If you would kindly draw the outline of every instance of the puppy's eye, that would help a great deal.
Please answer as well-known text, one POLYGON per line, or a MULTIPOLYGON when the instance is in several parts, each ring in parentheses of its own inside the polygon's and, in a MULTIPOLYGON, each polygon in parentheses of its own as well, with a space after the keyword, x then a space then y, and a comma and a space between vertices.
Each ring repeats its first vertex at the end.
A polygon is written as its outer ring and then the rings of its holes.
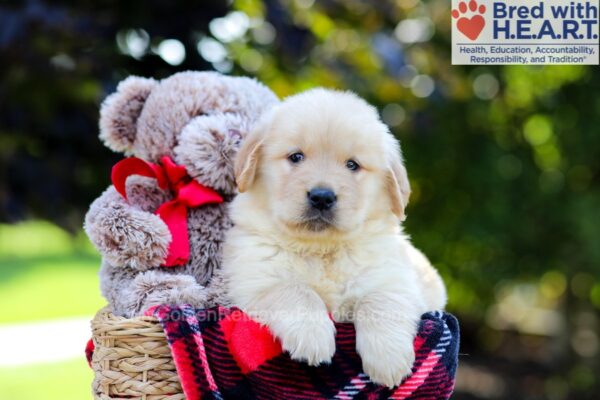
POLYGON ((304 160, 305 157, 303 153, 301 152, 297 152, 293 153, 288 156, 288 160, 293 163, 298 163, 304 160))
POLYGON ((360 165, 355 161, 351 159, 351 160, 346 161, 346 166, 349 170, 353 171, 357 171, 360 169, 360 165))

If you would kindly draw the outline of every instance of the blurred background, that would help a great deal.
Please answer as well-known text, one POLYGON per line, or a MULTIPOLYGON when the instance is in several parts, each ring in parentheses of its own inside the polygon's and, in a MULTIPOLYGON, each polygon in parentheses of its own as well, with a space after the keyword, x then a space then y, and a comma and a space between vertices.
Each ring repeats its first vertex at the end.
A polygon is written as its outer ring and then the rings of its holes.
POLYGON ((0 13, 0 399, 90 399, 91 374, 82 355, 91 315, 104 304, 98 289, 99 258, 81 231, 83 217, 91 201, 109 185, 109 168, 120 158, 99 143, 97 123, 99 103, 129 74, 160 78, 184 70, 216 70, 226 74, 256 76, 282 97, 316 86, 351 89, 378 107, 384 120, 401 141, 413 189, 406 230, 442 273, 449 290, 448 310, 459 317, 462 328, 462 344, 455 399, 600 399, 599 373, 600 257, 600 72, 597 66, 450 66, 450 5, 448 0, 315 0, 91 1, 29 1, 2 1, 0 13))

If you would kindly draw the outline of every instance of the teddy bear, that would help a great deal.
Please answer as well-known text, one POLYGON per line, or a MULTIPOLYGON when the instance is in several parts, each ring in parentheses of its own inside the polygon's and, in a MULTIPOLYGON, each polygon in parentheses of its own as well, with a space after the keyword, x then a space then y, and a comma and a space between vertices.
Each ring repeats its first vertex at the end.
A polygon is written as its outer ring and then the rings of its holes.
POLYGON ((225 76, 215 72, 197 72, 189 71, 175 74, 162 80, 157 80, 133 76, 122 81, 115 92, 106 98, 100 109, 100 138, 109 149, 131 157, 118 163, 112 170, 113 183, 91 206, 85 217, 84 230, 101 255, 100 287, 114 314, 126 317, 142 315, 149 307, 161 304, 190 304, 197 307, 211 307, 224 298, 224 286, 217 273, 221 262, 221 246, 226 231, 232 224, 226 209, 236 193, 233 162, 241 143, 261 114, 279 101, 275 94, 262 84, 251 78, 225 76))

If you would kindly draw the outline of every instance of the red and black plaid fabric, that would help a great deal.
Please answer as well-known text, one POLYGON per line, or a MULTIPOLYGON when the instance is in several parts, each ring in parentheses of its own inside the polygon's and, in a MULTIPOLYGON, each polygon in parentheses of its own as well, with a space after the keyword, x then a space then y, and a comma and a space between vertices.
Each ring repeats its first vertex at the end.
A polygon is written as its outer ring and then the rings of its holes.
POLYGON ((373 384, 361 370, 361 361, 355 350, 355 332, 352 324, 337 322, 336 351, 331 364, 314 367, 291 360, 267 329, 254 321, 238 309, 215 308, 200 310, 185 306, 160 306, 150 309, 147 314, 157 316, 165 331, 187 400, 210 399, 250 399, 254 400, 271 399, 426 399, 437 400, 448 399, 453 391, 459 343, 459 329, 457 320, 450 314, 438 312, 423 314, 418 334, 414 342, 416 358, 412 374, 399 387, 392 389, 373 384))

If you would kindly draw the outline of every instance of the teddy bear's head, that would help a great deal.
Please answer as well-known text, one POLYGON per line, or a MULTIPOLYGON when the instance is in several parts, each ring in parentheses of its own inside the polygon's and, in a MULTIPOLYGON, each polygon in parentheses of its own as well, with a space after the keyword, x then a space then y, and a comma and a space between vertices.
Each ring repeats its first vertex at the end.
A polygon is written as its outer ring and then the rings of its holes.
POLYGON ((176 163, 185 167, 189 175, 200 183, 227 195, 235 193, 233 161, 241 142, 251 129, 259 116, 279 100, 268 88, 253 79, 242 77, 229 77, 213 72, 190 72, 178 73, 161 81, 133 76, 126 79, 119 84, 116 92, 106 98, 100 110, 100 136, 106 145, 114 151, 141 158, 150 162, 158 162, 161 157, 168 156, 176 163))

